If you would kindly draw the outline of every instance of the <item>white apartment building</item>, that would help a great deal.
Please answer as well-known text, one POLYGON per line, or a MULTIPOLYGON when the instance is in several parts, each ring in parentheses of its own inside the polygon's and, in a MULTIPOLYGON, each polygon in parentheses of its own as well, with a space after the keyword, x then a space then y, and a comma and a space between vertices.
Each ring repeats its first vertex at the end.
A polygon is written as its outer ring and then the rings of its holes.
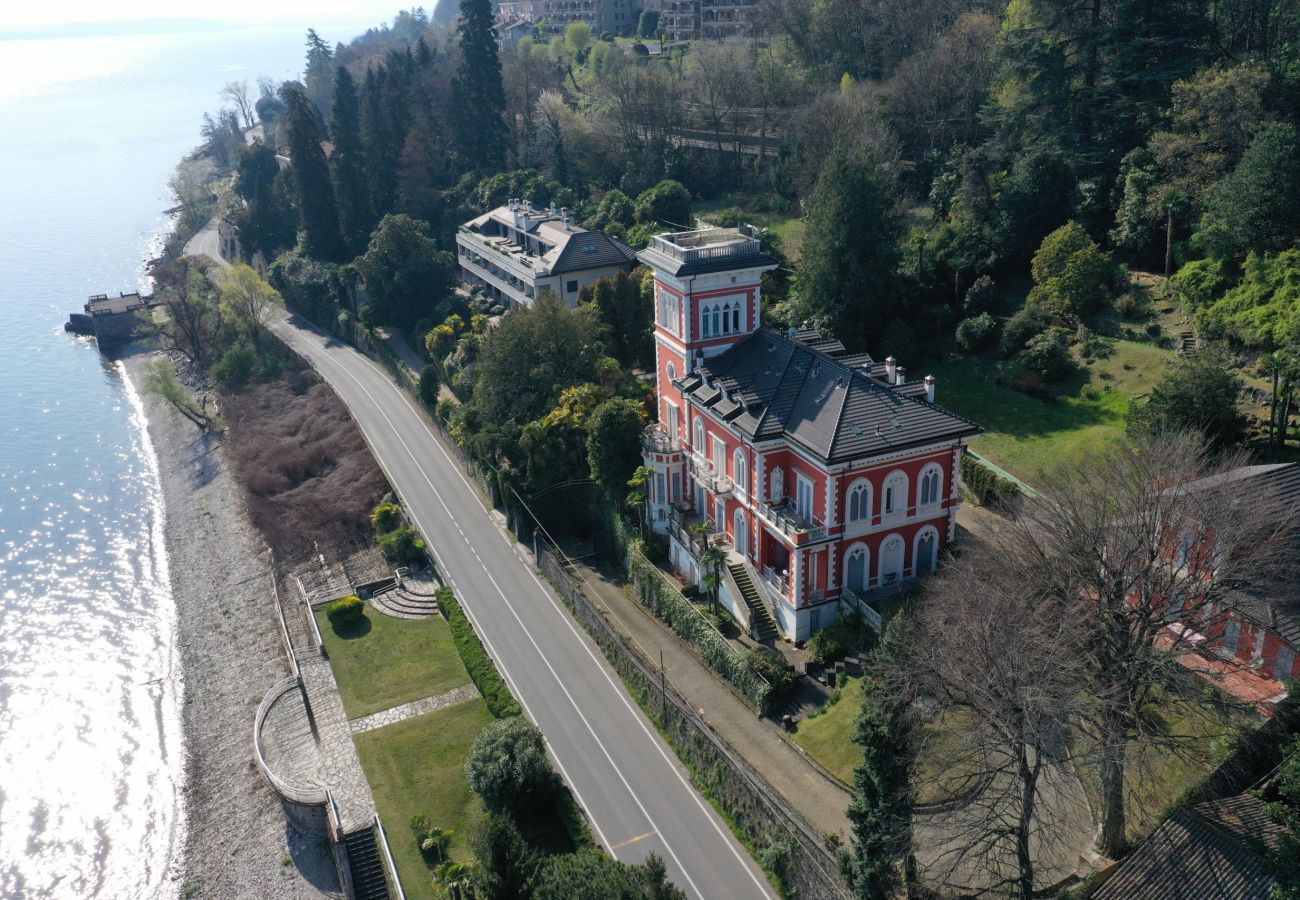
POLYGON ((619 272, 629 272, 638 263, 633 248, 603 232, 586 230, 574 224, 569 209, 537 209, 525 200, 513 200, 458 227, 457 250, 462 279, 467 285, 481 287, 504 306, 531 305, 541 292, 551 290, 570 307, 575 306, 581 288, 619 272))

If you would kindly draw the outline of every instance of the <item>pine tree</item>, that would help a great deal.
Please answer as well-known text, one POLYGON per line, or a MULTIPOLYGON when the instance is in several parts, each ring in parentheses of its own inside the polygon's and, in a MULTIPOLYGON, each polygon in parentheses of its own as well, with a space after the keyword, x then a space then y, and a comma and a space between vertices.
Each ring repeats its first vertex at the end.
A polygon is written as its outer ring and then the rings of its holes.
POLYGON ((895 617, 899 624, 887 629, 873 669, 862 681, 863 703, 851 739, 863 749, 862 759, 854 773, 853 797, 847 813, 852 826, 853 850, 845 869, 854 895, 859 900, 887 900, 894 896, 900 880, 899 862, 912 881, 912 796, 910 777, 914 753, 908 704, 879 673, 888 666, 886 659, 897 639, 888 633, 902 628, 902 617, 895 617))
POLYGON ((375 222, 366 175, 366 162, 360 136, 359 107, 353 80, 345 67, 339 67, 337 71, 331 122, 334 152, 330 160, 338 208, 341 234, 349 256, 354 256, 364 249, 375 222))
POLYGON ((339 229, 337 209, 328 166, 310 101, 298 89, 286 89, 282 95, 287 105, 288 140, 301 226, 304 233, 304 249, 309 256, 321 260, 337 262, 345 261, 346 255, 339 229))
POLYGON ((307 49, 304 77, 306 96, 315 106, 318 113, 322 115, 331 107, 335 72, 334 53, 327 43, 312 29, 308 29, 306 45, 307 49))
POLYGON ((458 30, 461 59, 453 88, 456 107, 458 150, 465 168, 499 170, 504 167, 507 134, 504 117, 506 103, 496 35, 493 23, 493 4, 488 0, 461 0, 458 30))
MULTIPOLYGON (((900 228, 889 177, 875 160, 849 157, 837 150, 823 165, 815 191, 809 200, 804 254, 794 281, 794 295, 784 315, 796 324, 808 318, 827 329, 848 346, 857 350, 869 344, 878 344, 886 326, 896 314, 895 272, 900 228)), ((871 346, 889 353, 891 348, 871 346)))

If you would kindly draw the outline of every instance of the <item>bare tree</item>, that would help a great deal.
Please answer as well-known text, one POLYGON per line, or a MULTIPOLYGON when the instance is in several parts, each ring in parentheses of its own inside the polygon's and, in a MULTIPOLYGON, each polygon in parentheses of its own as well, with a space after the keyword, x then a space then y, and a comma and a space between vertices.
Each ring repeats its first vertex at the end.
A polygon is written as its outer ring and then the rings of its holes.
POLYGON ((245 128, 252 128, 256 123, 254 100, 251 93, 249 82, 245 80, 227 82, 219 93, 220 97, 233 103, 242 118, 245 128))
POLYGON ((177 412, 197 426, 204 432, 214 428, 218 424, 214 415, 208 411, 207 400, 195 401, 182 383, 178 380, 172 363, 164 358, 148 363, 143 386, 145 392, 158 397, 167 403, 177 412))
POLYGON ((1175 753, 1191 750, 1189 735, 1170 734, 1160 708, 1165 692, 1175 688, 1183 672, 1176 658, 1190 651, 1215 652, 1230 616, 1251 591, 1273 591, 1297 575, 1297 511, 1285 508, 1256 482, 1243 479, 1244 454, 1213 457, 1200 435, 1168 434, 1146 438, 1040 476, 1041 497, 1027 502, 998 542, 997 555, 1034 571, 1041 591, 1055 598, 1058 619, 1072 619, 1082 630, 1079 645, 1087 654, 1082 687, 1090 703, 1078 718, 1092 745, 1102 787, 1100 850, 1110 857, 1121 855, 1126 845, 1126 796, 1140 761, 1129 753, 1135 741, 1160 745, 1175 753))
POLYGON ((192 264, 187 257, 174 277, 160 292, 163 307, 168 321, 162 332, 166 346, 179 352, 200 365, 205 364, 221 330, 222 324, 217 298, 210 283, 199 267, 192 264))
POLYGON ((1059 616, 1055 598, 1044 592, 1035 561, 1003 557, 996 547, 962 557, 928 588, 920 607, 901 630, 903 649, 893 655, 895 670, 890 679, 917 696, 943 724, 941 730, 958 738, 945 766, 961 773, 960 793, 966 802, 943 817, 942 838, 932 840, 927 853, 931 877, 949 886, 1031 897, 1041 859, 1076 859, 1071 839, 1087 841, 1092 832, 1085 813, 1080 828, 1067 825, 1072 810, 1084 805, 1068 759, 1066 734, 1079 709, 1085 659, 1079 648, 1081 636, 1074 618, 1059 616))

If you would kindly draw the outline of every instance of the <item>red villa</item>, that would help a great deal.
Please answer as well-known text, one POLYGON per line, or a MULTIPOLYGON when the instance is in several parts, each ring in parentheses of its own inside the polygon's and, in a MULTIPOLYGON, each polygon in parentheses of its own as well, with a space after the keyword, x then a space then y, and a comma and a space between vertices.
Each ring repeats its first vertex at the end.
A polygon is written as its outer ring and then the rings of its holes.
POLYGON ((935 405, 935 379, 909 383, 893 357, 881 364, 809 329, 782 332, 761 327, 760 277, 777 265, 750 230, 713 228, 658 236, 638 257, 655 272, 655 326, 659 423, 648 428, 643 440, 644 463, 655 471, 648 510, 655 529, 669 537, 670 559, 678 573, 698 581, 701 544, 687 526, 707 519, 729 552, 720 598, 736 617, 761 634, 770 616, 786 639, 801 640, 833 621, 842 607, 865 608, 870 594, 890 592, 936 566, 940 549, 954 537, 963 447, 981 428, 935 405))

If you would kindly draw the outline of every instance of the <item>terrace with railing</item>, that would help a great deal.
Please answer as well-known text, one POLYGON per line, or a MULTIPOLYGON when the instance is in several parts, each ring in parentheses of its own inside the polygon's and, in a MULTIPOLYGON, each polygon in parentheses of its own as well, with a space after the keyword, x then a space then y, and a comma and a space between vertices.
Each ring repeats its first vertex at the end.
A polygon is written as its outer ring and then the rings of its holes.
POLYGON ((692 262, 754 255, 761 252, 761 246, 757 236, 757 230, 750 226, 741 226, 737 228, 707 228, 655 236, 652 240, 652 248, 665 255, 683 262, 692 262))
POLYGON ((797 543, 805 543, 824 539, 827 535, 824 521, 814 516, 803 516, 788 497, 776 503, 765 501, 757 505, 758 514, 766 523, 797 543))
POLYGON ((656 423, 648 426, 643 430, 641 437, 642 447, 650 452, 663 453, 673 453, 682 450, 681 438, 674 438, 660 425, 656 423))

